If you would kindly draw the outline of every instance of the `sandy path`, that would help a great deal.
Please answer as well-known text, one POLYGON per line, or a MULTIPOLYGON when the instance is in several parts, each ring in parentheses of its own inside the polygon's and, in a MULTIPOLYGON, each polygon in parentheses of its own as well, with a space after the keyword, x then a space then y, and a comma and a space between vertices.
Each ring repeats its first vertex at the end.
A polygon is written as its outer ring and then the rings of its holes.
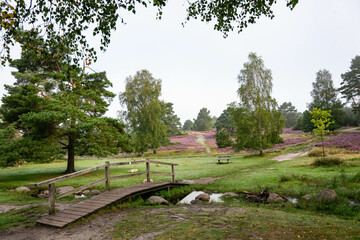
POLYGON ((308 153, 306 152, 295 152, 297 153, 293 153, 283 154, 278 156, 271 159, 269 160, 279 161, 277 162, 283 161, 292 160, 299 156, 302 156, 308 153))
POLYGON ((206 150, 207 153, 211 153, 211 151, 209 147, 206 142, 206 140, 204 136, 205 135, 200 134, 202 135, 197 135, 197 137, 196 141, 202 145, 203 145, 206 150))
POLYGON ((339 130, 339 132, 346 133, 359 133, 360 132, 359 127, 351 127, 353 128, 348 128, 339 130))

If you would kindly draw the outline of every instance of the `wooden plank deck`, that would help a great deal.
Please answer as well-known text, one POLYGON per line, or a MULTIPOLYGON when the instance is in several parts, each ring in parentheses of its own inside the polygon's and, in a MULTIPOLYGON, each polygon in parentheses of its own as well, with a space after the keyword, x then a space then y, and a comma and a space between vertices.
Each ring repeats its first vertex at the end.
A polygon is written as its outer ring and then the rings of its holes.
POLYGON ((74 205, 62 211, 57 212, 53 215, 44 216, 36 222, 37 223, 50 226, 61 228, 103 208, 109 205, 128 198, 134 196, 145 193, 169 187, 182 186, 187 184, 175 183, 168 181, 166 182, 152 182, 121 188, 116 189, 109 191, 103 193, 92 197, 74 205))

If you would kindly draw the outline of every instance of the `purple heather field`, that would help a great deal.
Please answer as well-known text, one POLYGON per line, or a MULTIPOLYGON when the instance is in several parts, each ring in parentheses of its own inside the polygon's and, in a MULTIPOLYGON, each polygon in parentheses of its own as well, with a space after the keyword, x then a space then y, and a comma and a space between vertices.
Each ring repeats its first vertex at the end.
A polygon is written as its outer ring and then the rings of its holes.
POLYGON ((340 134, 326 140, 325 141, 324 143, 325 147, 339 147, 344 148, 348 150, 352 150, 359 151, 360 149, 360 133, 347 133, 345 134, 340 134))
MULTIPOLYGON (((207 132, 191 132, 187 135, 184 135, 172 137, 169 138, 172 143, 177 143, 177 144, 159 148, 158 151, 161 152, 182 152, 186 151, 196 153, 201 153, 206 152, 205 147, 198 142, 196 140, 199 135, 203 135, 205 139, 207 145, 213 150, 219 153, 229 153, 235 151, 231 147, 223 148, 217 148, 215 137, 215 131, 209 131, 207 132)), ((285 146, 305 142, 309 140, 308 138, 303 138, 304 132, 296 130, 292 130, 289 128, 285 128, 283 131, 282 138, 284 139, 284 143, 274 145, 274 148, 284 147, 285 146)))
MULTIPOLYGON (((231 147, 223 148, 217 148, 215 137, 215 131, 201 132, 194 132, 189 133, 188 135, 184 135, 172 137, 169 138, 171 142, 176 144, 174 145, 158 148, 158 152, 174 152, 178 153, 186 151, 196 153, 205 153, 206 149, 203 145, 196 141, 199 135, 203 135, 206 141, 206 145, 214 151, 218 153, 230 153, 235 151, 231 147)), ((345 148, 349 150, 353 150, 360 151, 360 133, 348 133, 346 134, 340 134, 329 138, 324 142, 326 147, 338 147, 345 148)), ((290 128, 284 128, 281 136, 284 140, 284 143, 276 144, 272 148, 280 148, 291 145, 295 144, 304 143, 315 137, 304 137, 304 135, 309 135, 299 130, 293 130, 290 128)))

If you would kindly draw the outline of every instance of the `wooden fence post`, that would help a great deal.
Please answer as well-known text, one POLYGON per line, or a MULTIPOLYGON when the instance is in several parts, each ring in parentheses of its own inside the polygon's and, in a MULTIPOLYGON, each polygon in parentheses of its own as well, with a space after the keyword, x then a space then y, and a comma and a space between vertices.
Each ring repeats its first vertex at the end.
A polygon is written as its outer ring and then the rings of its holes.
POLYGON ((106 161, 105 164, 106 164, 105 169, 105 178, 106 180, 105 185, 105 189, 106 191, 110 191, 110 165, 109 161, 106 161))
POLYGON ((174 165, 171 165, 172 171, 172 182, 175 183, 175 172, 174 165))
POLYGON ((146 169, 147 181, 149 184, 150 180, 150 159, 145 159, 147 160, 146 163, 146 169))
POLYGON ((49 183, 49 215, 51 215, 55 214, 55 183, 51 183, 50 185, 49 183))

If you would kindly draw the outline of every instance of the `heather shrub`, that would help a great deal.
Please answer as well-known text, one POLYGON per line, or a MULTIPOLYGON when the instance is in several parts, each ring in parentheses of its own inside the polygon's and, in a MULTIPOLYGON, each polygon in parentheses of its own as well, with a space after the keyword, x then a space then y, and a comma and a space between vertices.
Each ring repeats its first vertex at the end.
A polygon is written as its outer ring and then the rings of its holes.
POLYGON ((319 158, 315 159, 315 160, 312 164, 312 165, 317 166, 337 166, 343 164, 343 161, 338 157, 327 157, 325 158, 319 158))

